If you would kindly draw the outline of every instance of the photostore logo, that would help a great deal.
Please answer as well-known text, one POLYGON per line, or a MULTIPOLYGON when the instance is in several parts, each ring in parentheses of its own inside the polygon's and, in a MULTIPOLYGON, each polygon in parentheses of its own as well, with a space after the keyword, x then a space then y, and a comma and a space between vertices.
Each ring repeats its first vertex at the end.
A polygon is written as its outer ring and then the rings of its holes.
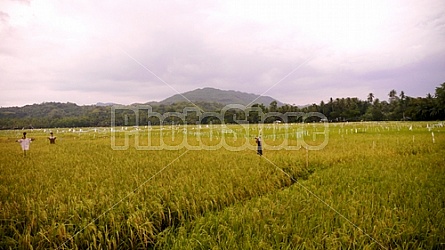
POLYGON ((262 107, 248 107, 238 104, 226 105, 220 112, 206 112, 197 107, 185 107, 182 112, 167 112, 157 107, 158 110, 154 111, 151 105, 136 105, 132 106, 112 105, 111 110, 111 147, 115 150, 126 150, 132 145, 138 150, 177 150, 185 148, 191 150, 217 150, 223 148, 231 151, 254 150, 258 147, 254 138, 260 138, 263 150, 298 150, 302 148, 309 150, 321 150, 328 144, 329 136, 329 125, 326 116, 318 112, 288 112, 284 113, 276 112, 270 112, 264 113, 262 107))

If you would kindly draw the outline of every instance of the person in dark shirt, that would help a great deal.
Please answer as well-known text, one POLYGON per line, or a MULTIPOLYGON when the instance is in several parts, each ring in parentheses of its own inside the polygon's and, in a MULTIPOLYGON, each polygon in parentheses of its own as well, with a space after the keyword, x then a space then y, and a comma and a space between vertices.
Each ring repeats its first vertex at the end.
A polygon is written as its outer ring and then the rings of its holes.
POLYGON ((255 140, 256 138, 257 150, 257 154, 261 156, 262 156, 263 153, 262 150, 261 137, 256 137, 255 140))
POLYGON ((50 132, 50 136, 48 138, 50 142, 50 144, 55 144, 56 138, 53 134, 53 132, 50 132))

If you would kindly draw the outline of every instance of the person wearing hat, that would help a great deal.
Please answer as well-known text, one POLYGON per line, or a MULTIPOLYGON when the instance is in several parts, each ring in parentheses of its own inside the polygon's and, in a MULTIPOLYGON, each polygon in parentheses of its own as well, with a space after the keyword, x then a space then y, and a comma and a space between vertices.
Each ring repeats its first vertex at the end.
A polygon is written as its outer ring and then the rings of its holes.
POLYGON ((53 134, 53 132, 50 132, 50 136, 48 138, 50 142, 50 144, 55 144, 56 138, 53 134))
POLYGON ((22 148, 24 155, 25 156, 26 156, 26 152, 29 150, 30 144, 34 139, 32 138, 27 138, 26 135, 28 133, 24 132, 23 133, 23 137, 20 139, 16 141, 19 142, 22 148))

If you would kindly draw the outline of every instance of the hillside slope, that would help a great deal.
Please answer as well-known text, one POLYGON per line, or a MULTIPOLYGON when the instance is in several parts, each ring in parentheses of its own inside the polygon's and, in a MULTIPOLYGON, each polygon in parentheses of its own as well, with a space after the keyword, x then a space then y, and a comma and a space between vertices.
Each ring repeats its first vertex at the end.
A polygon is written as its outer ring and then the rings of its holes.
POLYGON ((207 88, 198 89, 180 94, 177 94, 165 99, 159 103, 164 104, 170 104, 174 103, 187 101, 196 102, 211 102, 220 103, 225 105, 232 104, 236 104, 249 105, 257 103, 261 103, 267 107, 273 100, 277 101, 279 107, 284 104, 279 101, 269 96, 262 96, 254 94, 231 90, 222 90, 213 88, 205 87, 207 88))

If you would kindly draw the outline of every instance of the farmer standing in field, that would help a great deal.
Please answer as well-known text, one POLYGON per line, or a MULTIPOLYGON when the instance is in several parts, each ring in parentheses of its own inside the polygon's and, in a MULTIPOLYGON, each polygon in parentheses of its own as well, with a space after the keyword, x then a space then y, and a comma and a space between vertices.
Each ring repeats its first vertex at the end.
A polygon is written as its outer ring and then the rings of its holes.
POLYGON ((257 154, 261 156, 262 156, 262 150, 261 137, 256 137, 255 140, 256 138, 257 150, 257 154))
POLYGON ((22 148, 24 155, 25 158, 26 156, 26 152, 29 150, 30 144, 34 139, 32 138, 26 138, 26 134, 28 133, 24 132, 23 133, 23 137, 20 139, 16 141, 19 142, 22 148))
POLYGON ((50 132, 50 136, 48 138, 50 142, 50 144, 55 144, 56 137, 54 135, 53 137, 53 132, 50 132))

